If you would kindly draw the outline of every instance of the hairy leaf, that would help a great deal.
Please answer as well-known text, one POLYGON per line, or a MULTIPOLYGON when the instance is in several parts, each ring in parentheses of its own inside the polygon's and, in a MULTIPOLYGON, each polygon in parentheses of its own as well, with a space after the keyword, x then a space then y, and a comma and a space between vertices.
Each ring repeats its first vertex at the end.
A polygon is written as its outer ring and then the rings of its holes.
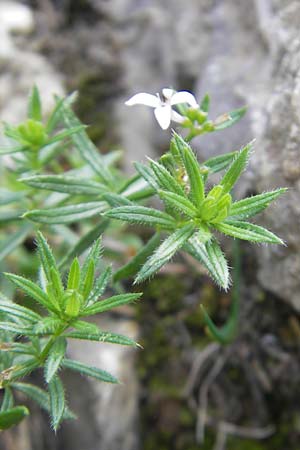
POLYGON ((105 211, 107 207, 105 202, 101 201, 97 202, 93 202, 83 203, 59 207, 54 208, 50 209, 39 210, 39 209, 30 211, 25 213, 24 217, 34 222, 44 223, 49 224, 61 224, 74 222, 93 217, 105 211))
POLYGON ((227 220, 218 224, 214 224, 214 227, 223 233, 230 236, 240 239, 255 242, 262 242, 276 244, 285 244, 282 240, 274 234, 266 229, 260 226, 247 222, 227 220))
POLYGON ((49 384, 50 408, 51 422, 53 427, 56 432, 63 418, 64 413, 65 409, 65 398, 64 389, 61 381, 58 376, 55 376, 49 384))
POLYGON ((146 207, 137 205, 130 206, 125 206, 116 208, 105 213, 105 215, 113 219, 122 220, 134 223, 142 223, 147 225, 156 226, 169 229, 170 228, 174 228, 176 224, 173 218, 169 215, 161 211, 146 207))
POLYGON ((47 383, 50 383, 57 372, 65 355, 66 350, 66 346, 67 346, 65 338, 61 337, 57 338, 50 351, 47 359, 45 365, 45 379, 47 383))
POLYGON ((103 370, 99 369, 95 367, 91 367, 77 361, 76 361, 69 359, 64 359, 63 364, 64 367, 69 369, 80 373, 80 374, 88 376, 96 379, 102 381, 112 383, 118 383, 118 382, 117 378, 116 378, 107 372, 103 370))
POLYGON ((113 296, 101 301, 97 302, 92 305, 85 308, 80 315, 84 317, 85 316, 93 315, 95 314, 104 312, 112 309, 113 308, 117 307, 133 302, 137 300, 141 297, 142 293, 131 293, 127 294, 122 294, 113 296))
POLYGON ((160 242, 160 233, 155 233, 145 246, 143 246, 140 250, 130 261, 115 272, 113 277, 114 281, 118 281, 121 279, 127 278, 136 274, 141 267, 145 262, 147 258, 151 255, 158 246, 160 242))
POLYGON ((194 226, 191 224, 189 224, 177 230, 172 234, 162 243, 151 257, 147 261, 141 269, 135 279, 135 284, 140 282, 148 278, 159 270, 165 263, 169 261, 180 248, 184 245, 186 241, 190 238, 194 231, 194 226))
POLYGON ((281 189, 277 189, 273 191, 249 197, 233 203, 230 209, 229 216, 238 219, 243 219, 251 217, 257 214, 262 211, 267 207, 268 207, 270 203, 282 194, 288 190, 281 187, 281 189))

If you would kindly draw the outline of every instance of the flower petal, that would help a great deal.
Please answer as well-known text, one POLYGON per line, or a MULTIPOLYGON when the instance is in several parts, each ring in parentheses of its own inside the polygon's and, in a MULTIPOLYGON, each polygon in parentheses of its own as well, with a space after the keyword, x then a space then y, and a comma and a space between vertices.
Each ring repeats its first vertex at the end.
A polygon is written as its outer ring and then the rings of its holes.
POLYGON ((149 106, 155 108, 159 106, 160 104, 160 99, 156 96, 151 94, 145 93, 140 93, 135 95, 125 102, 125 105, 130 106, 138 105, 142 105, 149 106))
POLYGON ((158 107, 153 111, 158 122, 162 129, 166 129, 170 126, 171 118, 171 106, 167 105, 162 105, 158 107))
POLYGON ((191 106, 196 108, 200 107, 199 106, 194 96, 194 95, 189 92, 185 91, 179 91, 174 94, 171 99, 171 105, 174 105, 182 103, 187 103, 191 106))
POLYGON ((162 91, 163 96, 166 100, 170 100, 175 93, 176 91, 172 90, 174 89, 167 88, 163 88, 162 91))
POLYGON ((186 119, 187 118, 183 116, 178 113, 172 109, 171 112, 171 120, 177 123, 183 123, 186 119))

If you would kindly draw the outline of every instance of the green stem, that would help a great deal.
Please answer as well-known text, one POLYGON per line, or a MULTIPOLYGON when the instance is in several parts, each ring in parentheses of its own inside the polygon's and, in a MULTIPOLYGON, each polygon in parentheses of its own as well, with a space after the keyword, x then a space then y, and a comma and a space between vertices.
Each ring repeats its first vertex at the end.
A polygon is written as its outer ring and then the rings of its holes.
POLYGON ((56 340, 69 326, 69 324, 65 324, 61 325, 53 336, 51 336, 51 337, 43 349, 39 357, 39 358, 42 364, 46 359, 52 346, 56 340))

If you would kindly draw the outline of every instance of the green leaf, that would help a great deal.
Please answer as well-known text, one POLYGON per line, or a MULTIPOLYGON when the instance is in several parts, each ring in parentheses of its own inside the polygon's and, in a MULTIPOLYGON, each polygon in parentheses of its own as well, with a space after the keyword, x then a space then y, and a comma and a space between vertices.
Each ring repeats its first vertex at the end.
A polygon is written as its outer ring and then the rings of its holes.
POLYGON ((257 214, 262 211, 267 207, 268 207, 271 202, 288 190, 284 188, 280 188, 270 192, 264 193, 247 198, 241 200, 233 203, 230 209, 229 216, 238 219, 243 219, 251 217, 257 214))
POLYGON ((135 284, 139 283, 152 275, 160 269, 165 263, 169 261, 180 248, 184 245, 186 241, 190 238, 194 231, 194 225, 189 224, 177 230, 172 234, 162 243, 151 257, 147 261, 141 269, 135 279, 135 284))
POLYGON ((29 235, 33 228, 32 224, 24 223, 17 231, 10 234, 3 240, 0 243, 0 261, 13 252, 18 246, 22 244, 28 235, 29 235))
POLYGON ((9 387, 5 387, 4 392, 3 401, 2 399, 1 409, 0 411, 3 412, 8 410, 12 408, 14 404, 14 400, 11 388, 9 387))
POLYGON ((93 288, 87 300, 87 304, 89 305, 93 303, 98 300, 98 299, 104 292, 109 281, 110 280, 112 271, 111 266, 108 266, 96 280, 93 288))
POLYGON ((77 361, 72 360, 68 359, 64 359, 63 364, 64 367, 69 369, 80 373, 80 374, 88 376, 96 379, 102 381, 116 384, 118 382, 117 378, 116 378, 107 372, 103 370, 99 369, 95 367, 91 367, 77 361))
POLYGON ((231 126, 241 119, 245 114, 247 110, 247 107, 243 107, 232 111, 221 116, 217 118, 215 122, 214 123, 214 130, 222 130, 231 126))
POLYGON ((84 125, 79 125, 74 127, 66 129, 55 135, 51 138, 47 140, 47 145, 55 143, 61 141, 78 133, 86 128, 86 126, 84 125))
POLYGON ((22 201, 26 196, 25 192, 15 192, 4 189, 0 189, 0 206, 2 206, 14 203, 20 201, 22 201))
POLYGON ((21 327, 20 324, 17 324, 12 322, 8 322, 0 321, 0 327, 1 331, 5 331, 8 332, 15 334, 19 336, 24 335, 30 335, 31 327, 21 327))
POLYGON ((219 184, 223 187, 223 193, 229 193, 233 187, 239 177, 246 166, 248 161, 249 153, 252 148, 252 143, 247 144, 237 155, 234 159, 228 170, 225 174, 219 184))
POLYGON ((204 266, 208 271, 210 275, 217 284, 224 289, 227 290, 229 285, 229 278, 226 260, 220 249, 217 248, 216 241, 209 245, 202 242, 199 238, 198 234, 194 234, 185 245, 184 249, 204 266), (215 260, 219 257, 218 261, 215 260))
POLYGON ((126 184, 122 186, 122 188, 120 191, 121 195, 133 201, 138 201, 152 196, 155 192, 155 191, 144 178, 137 174, 126 182, 126 184))
POLYGON ((129 206, 134 204, 129 200, 122 195, 110 193, 107 193, 103 195, 103 197, 111 207, 116 208, 114 207, 125 206, 129 206))
POLYGON ((50 116, 46 126, 46 130, 48 134, 52 132, 62 118, 63 114, 63 107, 66 106, 70 106, 76 99, 76 93, 74 93, 65 98, 59 98, 61 99, 56 98, 56 103, 55 107, 50 116))
POLYGON ((227 262, 223 253, 219 245, 215 239, 213 239, 205 243, 206 252, 211 265, 213 269, 214 277, 217 280, 219 280, 219 283, 226 291, 229 286, 230 282, 230 278, 228 266, 227 262))
POLYGON ((74 247, 70 249, 59 263, 59 267, 61 268, 68 264, 75 256, 80 256, 105 230, 109 223, 109 219, 102 220, 94 227, 87 233, 82 236, 76 243, 74 247))
POLYGON ((209 111, 210 101, 210 97, 207 93, 202 100, 200 106, 200 108, 202 111, 207 113, 209 111))
POLYGON ((120 279, 124 279, 135 275, 140 268, 145 262, 147 258, 151 255, 158 246, 160 242, 160 233, 155 233, 145 246, 144 245, 136 255, 126 264, 115 272, 113 276, 114 281, 119 281, 120 279))
POLYGON ((143 164, 136 162, 135 161, 134 166, 139 174, 141 175, 141 177, 145 179, 151 188, 155 190, 155 191, 159 189, 159 185, 155 176, 152 170, 147 166, 143 164))
MULTIPOLYGON (((88 137, 85 131, 83 130, 71 136, 74 144, 78 150, 82 158, 87 162, 94 172, 98 174, 103 183, 113 187, 114 181, 112 176, 109 170, 103 160, 97 149, 88 137)), ((74 127, 79 126, 82 124, 73 112, 67 105, 63 105, 63 117, 65 124, 69 127, 74 127)))
POLYGON ((37 233, 37 237, 38 253, 41 264, 47 279, 50 283, 52 280, 51 274, 51 270, 53 267, 55 271, 58 272, 58 270, 54 256, 52 251, 45 238, 42 233, 39 231, 37 233))
POLYGON ((102 240, 100 236, 93 244, 86 258, 82 267, 80 281, 80 290, 83 291, 86 280, 86 278, 90 269, 90 266, 93 262, 94 266, 93 270, 95 270, 95 266, 97 266, 98 261, 101 255, 102 247, 102 240))
POLYGON ((65 409, 65 397, 63 385, 61 381, 58 376, 54 376, 49 384, 50 408, 51 422, 53 427, 56 432, 63 418, 64 413, 65 409))
POLYGON ((214 340, 224 345, 231 343, 235 339, 238 332, 239 321, 240 299, 240 270, 241 266, 239 246, 238 241, 234 241, 234 254, 233 285, 231 297, 231 305, 230 310, 229 317, 226 322, 222 327, 217 327, 211 319, 207 313, 203 305, 200 305, 203 313, 205 323, 208 329, 209 333, 214 340))
POLYGON ((30 148, 25 146, 18 145, 14 147, 1 147, 0 150, 0 155, 4 155, 16 153, 22 153, 30 150, 30 148))
POLYGON ((77 257, 73 260, 69 273, 67 285, 67 289, 78 289, 80 281, 80 267, 79 262, 77 257))
POLYGON ((222 155, 217 156, 209 159, 204 162, 203 165, 204 166, 208 168, 210 173, 216 173, 221 171, 229 166, 238 154, 237 150, 234 152, 229 153, 222 155))
POLYGON ((90 196, 102 194, 107 191, 106 186, 102 184, 95 181, 83 178, 67 175, 35 175, 37 176, 24 177, 18 180, 32 187, 40 189, 47 190, 75 195, 90 195, 90 196))
POLYGON ((39 92, 36 86, 34 86, 29 97, 28 106, 28 117, 31 119, 42 122, 42 107, 39 92))
POLYGON ((193 218, 198 214, 198 210, 197 209, 191 201, 186 198, 172 192, 167 192, 159 190, 158 193, 160 197, 166 204, 168 206, 184 214, 188 217, 193 218))
POLYGON ((44 223, 49 224, 59 224, 76 222, 84 219, 93 217, 105 211, 107 207, 105 202, 90 202, 88 203, 84 203, 73 205, 59 207, 46 210, 33 210, 28 212, 24 214, 24 217, 34 222, 44 223))
POLYGON ((41 320, 41 316, 40 315, 25 307, 19 305, 15 303, 11 302, 3 301, 1 298, 0 303, 0 312, 8 314, 11 318, 12 317, 23 320, 29 324, 33 324, 41 320))
MULTIPOLYGON (((13 388, 21 392, 30 398, 37 403, 40 407, 50 413, 50 405, 49 394, 45 391, 38 387, 28 383, 23 383, 15 382, 11 384, 13 388)), ((76 417, 68 408, 66 405, 63 416, 63 419, 75 419, 76 417)))
POLYGON ((161 211, 146 207, 137 205, 133 205, 131 206, 125 206, 116 208, 105 213, 105 216, 115 219, 120 220, 127 221, 133 223, 140 223, 152 226, 157 226, 168 229, 173 228, 177 225, 173 218, 169 215, 161 211))
POLYGON ((198 162, 191 148, 187 145, 183 148, 182 155, 183 162, 186 169, 189 180, 190 192, 189 197, 194 204, 199 208, 204 198, 204 182, 200 170, 198 162))
POLYGON ((17 222, 21 220, 22 220, 22 215, 23 215, 25 210, 23 209, 19 209, 15 210, 11 209, 8 209, 4 211, 0 211, 0 224, 3 223, 16 221, 17 222))
POLYGON ((100 342, 105 343, 110 343, 114 344, 130 346, 134 346, 138 347, 139 345, 133 340, 127 337, 122 335, 109 332, 105 332, 91 333, 83 331, 73 331, 64 334, 64 336, 69 338, 87 340, 100 342))
POLYGON ((0 412, 0 430, 4 430, 9 428, 20 423, 25 417, 29 415, 29 413, 28 409, 24 406, 18 406, 8 410, 0 412))
POLYGON ((10 375, 9 379, 12 380, 17 380, 24 377, 28 375, 39 366, 39 362, 34 358, 30 358, 25 362, 21 364, 14 366, 14 368, 10 375))
POLYGON ((80 316, 84 317, 111 310, 113 308, 117 307, 133 302, 137 300, 141 297, 142 293, 130 293, 128 294, 122 294, 113 296, 106 299, 93 304, 93 305, 87 307, 81 312, 80 316))
POLYGON ((8 273, 4 273, 5 276, 18 287, 26 293, 27 295, 35 300, 44 307, 53 311, 53 307, 47 296, 43 290, 36 284, 29 280, 17 275, 8 273))
POLYGON ((221 232, 227 235, 240 239, 255 242, 262 242, 276 244, 285 244, 282 240, 274 234, 266 229, 260 226, 247 222, 239 221, 227 220, 218 224, 214 224, 214 227, 221 232))
POLYGON ((49 316, 42 318, 35 326, 33 330, 34 333, 38 335, 39 334, 53 334, 60 328, 61 324, 61 320, 56 317, 49 316))
POLYGON ((98 326, 96 324, 81 320, 77 320, 71 324, 72 328, 75 328, 75 330, 86 334, 99 334, 100 330, 98 326))
POLYGON ((89 263, 85 277, 81 293, 82 293, 84 301, 85 300, 88 298, 88 297, 90 293, 93 286, 94 281, 95 269, 95 265, 93 260, 90 260, 89 263))
POLYGON ((155 175, 157 182, 161 188, 161 189, 165 190, 170 191, 180 196, 181 196, 185 197, 185 193, 183 189, 176 179, 172 176, 168 170, 162 165, 154 161, 149 158, 150 162, 150 165, 152 170, 155 175))
POLYGON ((65 355, 67 345, 65 337, 58 337, 54 343, 50 351, 47 359, 45 365, 45 379, 48 384, 52 381, 58 370, 60 366, 65 355))

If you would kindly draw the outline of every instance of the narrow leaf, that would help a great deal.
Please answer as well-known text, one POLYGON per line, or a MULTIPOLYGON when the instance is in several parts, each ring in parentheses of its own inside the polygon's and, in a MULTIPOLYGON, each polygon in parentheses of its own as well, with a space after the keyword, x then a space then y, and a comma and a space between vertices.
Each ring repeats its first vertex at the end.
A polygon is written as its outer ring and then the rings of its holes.
POLYGON ((158 246, 160 242, 160 233, 155 233, 145 246, 144 245, 136 255, 126 264, 115 272, 113 277, 114 281, 119 281, 120 279, 124 279, 132 276, 136 274, 141 267, 145 262, 147 258, 151 255, 158 246))
POLYGON ((3 274, 18 287, 22 290, 30 297, 37 301, 40 304, 47 309, 53 310, 52 305, 44 291, 36 284, 29 280, 17 275, 8 273, 3 274))
POLYGON ((93 303, 99 299, 105 291, 107 285, 111 277, 111 275, 112 271, 111 266, 108 266, 96 280, 92 290, 91 291, 87 300, 87 305, 93 304, 93 303))
POLYGON ((213 279, 219 286, 226 290, 228 289, 229 279, 226 269, 224 270, 226 262, 222 261, 220 268, 222 270, 216 270, 215 258, 212 262, 211 258, 212 254, 214 257, 214 253, 211 248, 211 251, 209 255, 206 245, 200 239, 196 233, 185 245, 184 249, 204 266, 208 271, 210 275, 213 279))
POLYGON ((136 162, 135 161, 134 165, 137 171, 141 176, 143 178, 146 180, 150 187, 152 187, 155 191, 159 189, 159 185, 157 181, 157 179, 152 170, 147 166, 143 164, 136 162))
POLYGON ((285 192, 288 190, 283 188, 269 192, 257 195, 247 198, 241 200, 233 203, 230 210, 229 215, 230 217, 234 217, 236 219, 243 219, 251 217, 259 213, 269 206, 270 203, 285 192))
POLYGON ((198 162, 191 148, 187 144, 182 153, 182 157, 187 173, 189 179, 189 183, 190 189, 189 197, 196 206, 199 207, 204 199, 204 182, 200 170, 198 162))
POLYGON ((47 241, 43 235, 39 230, 37 234, 38 253, 40 260, 42 266, 47 279, 50 283, 52 281, 51 276, 51 270, 53 267, 56 272, 58 272, 58 271, 55 259, 52 251, 47 241))
POLYGON ((177 194, 178 195, 185 197, 185 193, 183 189, 176 179, 172 176, 168 170, 162 165, 150 159, 150 165, 156 177, 158 183, 161 189, 173 192, 177 194))
POLYGON ((4 394, 1 406, 1 412, 6 411, 12 408, 14 404, 14 400, 11 388, 9 387, 5 387, 4 392, 4 394))
POLYGON ((57 224, 70 223, 89 218, 93 217, 105 211, 106 207, 106 202, 90 202, 88 203, 84 203, 73 205, 59 207, 46 210, 34 210, 27 212, 23 216, 34 222, 44 223, 49 224, 57 224))
POLYGON ((240 239, 255 242, 262 242, 276 244, 285 244, 282 240, 274 234, 266 229, 260 226, 247 222, 228 220, 218 224, 214 224, 214 227, 224 234, 240 239))
MULTIPOLYGON (((49 394, 45 391, 38 387, 28 383, 23 383, 15 382, 11 384, 13 388, 21 392, 37 403, 40 407, 50 413, 50 405, 49 394)), ((68 408, 66 405, 63 416, 63 419, 75 419, 76 417, 68 408)))
POLYGON ((32 224, 25 223, 15 232, 10 234, 4 239, 0 242, 0 261, 4 259, 7 255, 11 254, 18 246, 22 244, 28 235, 29 235, 33 228, 32 224))
POLYGON ((40 97, 39 92, 36 86, 34 86, 30 94, 28 104, 28 117, 32 119, 37 121, 41 121, 42 119, 42 110, 41 101, 40 97))
POLYGON ((70 269, 68 279, 67 285, 67 289, 78 289, 80 281, 80 267, 79 263, 78 258, 74 258, 73 262, 70 269))
POLYGON ((122 335, 109 332, 90 333, 82 331, 74 331, 63 334, 64 336, 69 338, 87 340, 100 342, 105 343, 109 343, 121 345, 132 346, 139 346, 135 341, 127 337, 122 335))
POLYGON ((141 269, 135 279, 135 284, 140 282, 149 277, 159 270, 165 263, 169 261, 180 248, 184 245, 186 241, 190 238, 194 231, 194 226, 191 224, 189 224, 177 230, 172 234, 162 243, 151 257, 147 261, 141 269))
POLYGON ((237 155, 222 179, 219 184, 223 187, 223 193, 229 193, 237 180, 246 166, 248 161, 249 153, 252 148, 252 143, 247 144, 237 155))
POLYGON ((113 376, 107 372, 103 370, 99 369, 95 367, 91 367, 77 361, 71 360, 66 358, 63 362, 63 366, 71 370, 79 372, 80 374, 88 376, 96 379, 102 381, 112 383, 118 383, 118 380, 113 376))
POLYGON ((137 300, 141 297, 142 293, 130 293, 128 294, 122 294, 113 296, 101 301, 97 302, 92 305, 85 308, 80 315, 83 316, 82 317, 104 312, 112 309, 126 304, 131 303, 137 300))
POLYGON ((15 303, 11 302, 3 301, 1 298, 0 303, 0 312, 5 313, 12 317, 23 320, 29 324, 33 324, 37 322, 41 319, 41 316, 28 308, 19 305, 15 303))
POLYGON ((168 206, 184 214, 188 217, 193 218, 197 215, 198 211, 197 209, 192 202, 185 197, 179 195, 172 192, 167 192, 159 190, 158 193, 160 197, 166 204, 168 206))
POLYGON ((67 346, 65 338, 61 337, 56 340, 51 349, 48 357, 45 364, 45 379, 47 383, 50 383, 57 372, 65 355, 66 350, 66 346, 67 346))
POLYGON ((214 129, 217 130, 222 130, 231 126, 241 119, 245 114, 247 110, 247 107, 243 107, 232 111, 230 113, 226 113, 222 116, 218 117, 214 123, 214 129))
POLYGON ((238 154, 237 150, 236 152, 227 153, 223 155, 216 156, 209 159, 204 162, 203 165, 204 166, 208 168, 210 173, 216 173, 221 171, 229 166, 238 154))
POLYGON ((61 381, 58 376, 55 376, 49 384, 50 408, 51 422, 53 427, 56 432, 63 418, 64 413, 65 409, 65 398, 64 389, 61 381))
POLYGON ((131 206, 125 206, 116 208, 105 213, 105 216, 115 219, 120 220, 127 221, 133 223, 140 223, 152 226, 158 226, 164 228, 175 228, 176 223, 173 218, 169 215, 165 213, 155 209, 141 206, 137 205, 131 206))
POLYGON ((108 190, 105 185, 89 179, 86 179, 68 175, 35 175, 37 176, 24 177, 19 180, 29 186, 34 187, 40 189, 47 190, 75 195, 90 195, 90 196, 102 194, 108 190))

